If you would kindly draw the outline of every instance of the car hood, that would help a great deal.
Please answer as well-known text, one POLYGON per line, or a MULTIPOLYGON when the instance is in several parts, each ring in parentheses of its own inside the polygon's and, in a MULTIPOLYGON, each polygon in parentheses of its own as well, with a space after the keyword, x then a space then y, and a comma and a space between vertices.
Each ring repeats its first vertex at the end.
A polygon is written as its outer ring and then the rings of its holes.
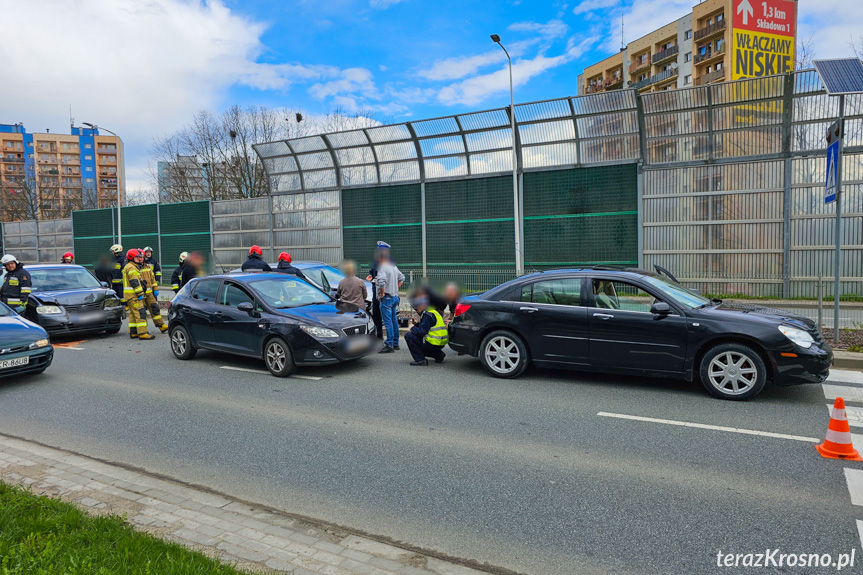
POLYGON ((98 288, 88 288, 72 290, 50 291, 43 291, 33 292, 32 296, 42 303, 58 305, 77 305, 98 303, 104 301, 109 294, 114 296, 114 292, 110 291, 105 288, 100 287, 98 288))
POLYGON ((48 338, 47 332, 39 326, 17 315, 6 316, 0 317, 0 349, 19 346, 31 343, 40 339, 48 338))
POLYGON ((340 328, 358 325, 369 321, 366 313, 355 306, 348 306, 334 302, 326 304, 311 305, 274 311, 279 315, 292 318, 307 323, 318 324, 328 327, 340 328))
POLYGON ((816 324, 813 320, 786 310, 766 307, 755 304, 724 302, 718 306, 707 308, 703 311, 711 315, 720 315, 731 318, 745 318, 766 323, 791 325, 809 331, 817 330, 816 324))

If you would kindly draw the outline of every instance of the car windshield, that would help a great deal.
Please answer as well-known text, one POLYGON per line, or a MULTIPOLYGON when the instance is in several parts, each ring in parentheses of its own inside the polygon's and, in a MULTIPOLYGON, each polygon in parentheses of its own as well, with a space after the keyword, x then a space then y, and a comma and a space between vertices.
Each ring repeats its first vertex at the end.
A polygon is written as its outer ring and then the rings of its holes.
POLYGON ((94 288, 98 288, 102 285, 90 272, 83 268, 51 268, 49 269, 41 269, 29 270, 31 278, 33 291, 58 291, 94 288))
POLYGON ((15 312, 10 308, 4 304, 0 302, 0 317, 5 317, 15 315, 15 312))
POLYGON ((711 300, 677 283, 663 277, 657 276, 646 276, 645 279, 650 285, 658 289, 670 298, 682 305, 690 309, 694 309, 711 303, 711 300))
POLYGON ((268 306, 278 309, 283 309, 332 302, 331 298, 318 289, 295 277, 288 276, 283 278, 271 278, 250 282, 250 284, 268 306))

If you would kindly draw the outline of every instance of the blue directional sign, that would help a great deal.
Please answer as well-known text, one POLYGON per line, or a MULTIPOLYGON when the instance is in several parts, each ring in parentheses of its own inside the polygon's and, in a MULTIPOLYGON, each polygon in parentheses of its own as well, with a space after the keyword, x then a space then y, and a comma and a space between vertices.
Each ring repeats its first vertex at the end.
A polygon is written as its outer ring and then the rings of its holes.
POLYGON ((837 182, 840 145, 840 141, 836 140, 829 145, 827 149, 827 172, 825 188, 825 203, 828 204, 837 200, 837 182))

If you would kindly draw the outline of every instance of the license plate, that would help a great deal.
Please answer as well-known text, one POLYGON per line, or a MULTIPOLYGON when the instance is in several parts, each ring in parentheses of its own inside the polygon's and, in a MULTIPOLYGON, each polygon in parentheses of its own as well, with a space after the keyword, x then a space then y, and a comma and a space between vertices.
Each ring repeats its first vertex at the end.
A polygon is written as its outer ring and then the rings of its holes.
POLYGON ((29 355, 24 357, 0 361, 0 369, 4 369, 27 365, 29 364, 30 360, 29 355))
POLYGON ((352 338, 348 340, 345 347, 347 352, 352 354, 361 352, 365 351, 369 348, 369 344, 367 338, 363 337, 359 337, 355 338, 352 338))
POLYGON ((100 312, 86 312, 79 314, 74 314, 70 317, 72 324, 85 323, 94 323, 104 319, 104 315, 100 312))

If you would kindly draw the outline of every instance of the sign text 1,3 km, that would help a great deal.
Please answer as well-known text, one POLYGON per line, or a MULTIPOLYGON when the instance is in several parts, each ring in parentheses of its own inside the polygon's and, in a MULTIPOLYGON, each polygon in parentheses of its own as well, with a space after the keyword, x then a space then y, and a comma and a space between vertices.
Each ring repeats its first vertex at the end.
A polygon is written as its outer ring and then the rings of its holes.
POLYGON ((792 0, 733 0, 733 44, 732 79, 754 78, 791 72, 794 67, 797 14, 797 3, 792 0))

